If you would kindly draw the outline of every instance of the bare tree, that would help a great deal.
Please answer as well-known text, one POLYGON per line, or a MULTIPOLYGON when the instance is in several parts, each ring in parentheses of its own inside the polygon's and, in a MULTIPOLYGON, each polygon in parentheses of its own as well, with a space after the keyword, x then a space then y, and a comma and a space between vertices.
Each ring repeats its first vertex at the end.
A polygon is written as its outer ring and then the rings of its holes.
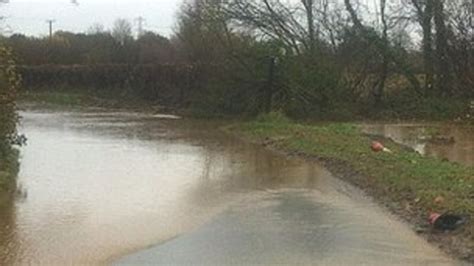
POLYGON ((122 18, 115 20, 114 25, 112 31, 112 35, 116 41, 122 45, 123 45, 127 42, 133 38, 132 31, 132 24, 127 20, 122 18))
POLYGON ((88 34, 98 34, 105 33, 106 31, 104 25, 99 23, 95 23, 89 27, 87 31, 88 34))
MULTIPOLYGON (((328 12, 329 4, 327 0, 303 0, 292 2, 276 0, 248 1, 242 0, 232 0, 226 6, 225 10, 237 27, 251 29, 255 35, 259 35, 265 39, 273 39, 282 41, 289 53, 301 54, 304 50, 312 54, 318 49, 318 45, 321 41, 321 29, 332 30, 328 12)), ((336 43, 334 31, 327 33, 328 39, 336 43)))
MULTIPOLYGON (((372 31, 371 31, 365 26, 363 24, 352 4, 351 0, 344 0, 345 5, 348 12, 355 27, 364 37, 372 40, 377 52, 381 55, 383 59, 384 69, 386 69, 382 71, 382 80, 386 79, 386 74, 387 68, 389 63, 393 63, 397 68, 407 79, 412 85, 414 90, 419 94, 421 93, 420 88, 419 82, 408 64, 402 59, 398 57, 394 53, 390 48, 388 44, 387 38, 387 26, 385 21, 384 23, 382 37, 379 36, 372 31)), ((385 1, 381 1, 383 11, 383 15, 385 18, 385 1)))
POLYGON ((453 74, 452 79, 456 80, 456 85, 458 86, 458 90, 464 95, 474 95, 474 75, 472 74, 474 71, 474 1, 470 0, 462 0, 458 1, 451 1, 445 2, 446 12, 444 13, 448 15, 445 20, 448 26, 449 54, 452 69, 450 70, 453 74))
POLYGON ((444 0, 433 0, 433 5, 434 21, 436 32, 436 37, 435 41, 436 45, 436 56, 437 66, 436 70, 437 78, 437 83, 438 89, 442 94, 447 95, 451 94, 451 80, 450 64, 448 56, 448 47, 447 34, 448 34, 445 21, 444 0))
POLYGON ((433 60, 433 35, 432 31, 433 9, 433 0, 411 0, 411 3, 415 9, 416 15, 416 20, 420 25, 422 29, 422 48, 424 64, 425 80, 425 93, 429 93, 433 86, 434 65, 433 60))
POLYGON ((309 45, 308 43, 309 50, 311 54, 314 53, 315 47, 315 43, 314 16, 314 0, 301 0, 305 10, 306 14, 307 27, 308 35, 308 39, 309 45))
POLYGON ((382 24, 382 36, 381 45, 382 63, 380 77, 378 83, 376 87, 374 96, 375 100, 375 104, 378 108, 381 104, 384 96, 385 83, 388 76, 388 72, 389 60, 388 56, 390 47, 389 46, 388 33, 388 29, 386 15, 386 0, 380 0, 380 16, 382 24))

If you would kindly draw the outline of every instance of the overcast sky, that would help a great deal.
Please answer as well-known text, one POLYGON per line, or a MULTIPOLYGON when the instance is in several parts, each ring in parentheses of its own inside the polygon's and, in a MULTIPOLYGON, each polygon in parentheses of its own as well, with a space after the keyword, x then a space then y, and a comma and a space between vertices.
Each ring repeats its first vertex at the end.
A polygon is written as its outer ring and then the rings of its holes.
POLYGON ((76 32, 85 32, 92 24, 97 23, 103 24, 107 28, 111 28, 114 20, 118 18, 125 18, 134 23, 134 30, 137 30, 137 24, 135 19, 140 16, 146 19, 144 26, 145 30, 151 30, 167 36, 171 34, 174 26, 175 16, 181 4, 182 0, 78 0, 78 5, 71 4, 71 0, 9 0, 9 4, 3 4, 0 8, 0 15, 6 17, 6 25, 10 34, 11 32, 39 36, 44 36, 48 34, 48 27, 46 20, 51 19, 55 19, 54 30, 64 30, 76 32))
MULTIPOLYGON (((48 36, 48 25, 45 21, 51 19, 55 20, 54 27, 54 31, 61 30, 76 32, 85 32, 94 24, 102 24, 106 29, 110 29, 117 18, 125 18, 133 23, 135 34, 137 31, 137 22, 136 18, 140 16, 146 19, 143 29, 154 31, 166 36, 172 34, 176 19, 176 15, 181 5, 184 0, 77 0, 78 4, 74 5, 72 0, 0 0, 0 2, 7 2, 9 3, 0 5, 0 15, 6 18, 0 28, 6 36, 15 33, 20 33, 28 35, 41 36, 48 36)), ((360 2, 365 3, 367 7, 374 8, 374 4, 378 0, 361 0, 360 2)), ((299 0, 286 0, 290 2, 299 2, 299 0)), ((333 0, 341 2, 343 0, 333 0)))

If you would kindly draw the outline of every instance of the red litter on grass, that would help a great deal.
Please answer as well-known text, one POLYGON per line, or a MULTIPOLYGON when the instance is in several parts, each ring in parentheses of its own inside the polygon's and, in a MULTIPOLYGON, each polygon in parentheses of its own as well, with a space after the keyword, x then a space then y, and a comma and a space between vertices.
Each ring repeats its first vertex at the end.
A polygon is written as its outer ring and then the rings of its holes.
POLYGON ((380 151, 392 153, 392 151, 385 147, 384 146, 383 144, 377 141, 373 141, 371 145, 371 147, 372 151, 377 152, 382 152, 380 151))
POLYGON ((377 141, 373 141, 371 145, 371 147, 372 151, 377 152, 383 151, 384 145, 377 141))

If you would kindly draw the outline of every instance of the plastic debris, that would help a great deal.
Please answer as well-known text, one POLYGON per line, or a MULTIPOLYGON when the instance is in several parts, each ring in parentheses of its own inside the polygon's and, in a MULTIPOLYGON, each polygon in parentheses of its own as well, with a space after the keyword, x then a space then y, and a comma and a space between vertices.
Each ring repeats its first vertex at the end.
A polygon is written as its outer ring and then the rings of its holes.
POLYGON ((451 231, 455 230, 463 225, 467 223, 467 217, 459 215, 446 213, 444 214, 440 214, 435 212, 431 212, 429 218, 429 222, 433 227, 435 229, 441 231, 451 231))
POLYGON ((392 151, 385 147, 384 146, 383 144, 377 141, 373 141, 371 145, 371 147, 372 151, 377 152, 383 152, 381 151, 385 152, 392 153, 392 151))

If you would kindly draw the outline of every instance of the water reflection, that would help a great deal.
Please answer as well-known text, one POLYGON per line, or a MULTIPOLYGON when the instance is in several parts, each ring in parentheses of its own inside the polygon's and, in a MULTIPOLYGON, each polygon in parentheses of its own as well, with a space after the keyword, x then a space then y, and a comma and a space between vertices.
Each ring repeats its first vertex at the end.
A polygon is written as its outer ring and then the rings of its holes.
POLYGON ((246 249, 250 253, 263 249, 261 239, 266 239, 265 247, 275 247, 266 254, 256 253, 256 258, 266 258, 283 250, 289 251, 294 260, 310 264, 317 260, 318 254, 323 254, 330 264, 340 265, 348 261, 376 262, 382 253, 401 265, 426 263, 434 261, 451 262, 415 235, 408 227, 389 216, 352 187, 334 178, 317 164, 286 158, 220 133, 213 122, 189 121, 172 117, 135 113, 86 110, 74 112, 27 111, 22 113, 23 121, 21 132, 28 135, 28 146, 22 148, 21 165, 18 182, 22 190, 21 196, 0 209, 0 265, 30 265, 101 264, 110 262, 139 249, 171 239, 180 239, 196 228, 208 228, 205 238, 214 236, 236 252, 238 258, 246 249), (220 231, 213 227, 220 218, 225 221, 220 231), (228 229, 236 235, 231 242, 226 236, 228 229), (398 232, 387 237, 387 231, 398 232))
POLYGON ((8 265, 12 263, 11 258, 9 254, 18 254, 18 242, 16 234, 15 225, 16 223, 15 206, 13 202, 13 197, 7 196, 9 197, 2 197, 0 200, 0 239, 2 240, 9 239, 9 241, 4 243, 0 240, 0 260, 3 264, 8 265))
POLYGON ((330 175, 316 164, 307 164, 298 160, 287 160, 252 145, 248 145, 208 129, 216 124, 190 121, 183 123, 174 119, 165 119, 161 116, 152 117, 137 113, 85 112, 54 113, 39 111, 22 112, 23 120, 21 132, 28 135, 28 145, 22 149, 21 168, 18 180, 27 196, 1 208, 0 241, 0 264, 91 264, 102 263, 128 252, 171 238, 203 223, 250 191, 293 187, 324 186, 324 175, 330 175))
POLYGON ((421 154, 431 156, 456 162, 469 166, 474 166, 474 127, 470 126, 465 126, 453 124, 366 124, 362 126, 363 131, 373 134, 382 135, 390 138, 399 143, 409 146, 417 151, 421 154), (434 133, 431 132, 435 132, 440 136, 446 139, 454 138, 454 143, 437 143, 429 141, 429 137, 434 133))

